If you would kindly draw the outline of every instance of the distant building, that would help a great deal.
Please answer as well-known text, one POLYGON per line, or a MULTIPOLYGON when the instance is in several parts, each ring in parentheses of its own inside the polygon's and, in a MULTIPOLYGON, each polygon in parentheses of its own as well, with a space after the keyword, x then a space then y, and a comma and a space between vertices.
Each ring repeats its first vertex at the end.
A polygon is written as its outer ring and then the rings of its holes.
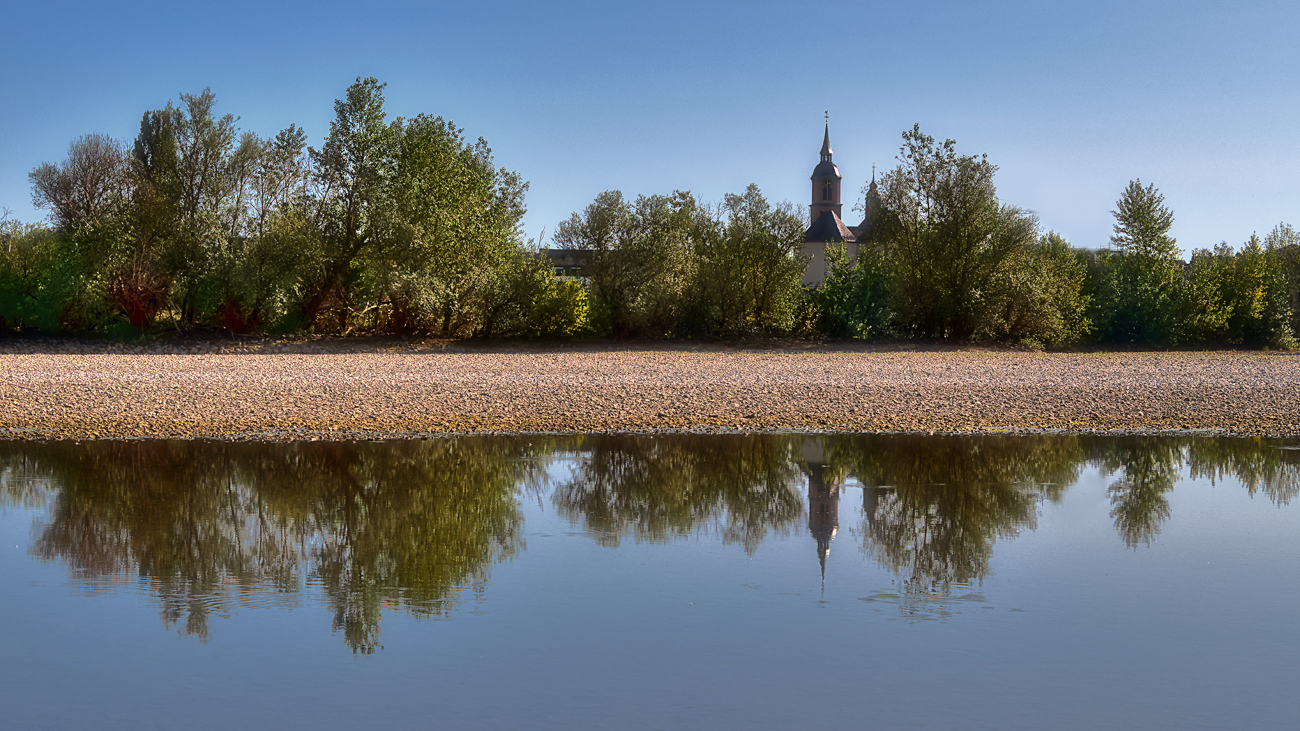
POLYGON ((579 278, 587 276, 587 267, 589 260, 590 252, 584 250, 566 249, 548 249, 542 249, 539 253, 548 263, 557 277, 566 278, 579 278))
POLYGON ((827 122, 819 161, 811 176, 812 198, 810 208, 810 226, 806 232, 801 254, 810 259, 803 275, 804 284, 816 286, 822 283, 827 275, 826 248, 844 245, 850 260, 856 257, 860 243, 869 239, 879 204, 879 196, 874 175, 874 169, 866 200, 866 211, 863 221, 856 227, 848 227, 842 219, 841 189, 842 177, 834 161, 829 139, 829 126, 827 122))

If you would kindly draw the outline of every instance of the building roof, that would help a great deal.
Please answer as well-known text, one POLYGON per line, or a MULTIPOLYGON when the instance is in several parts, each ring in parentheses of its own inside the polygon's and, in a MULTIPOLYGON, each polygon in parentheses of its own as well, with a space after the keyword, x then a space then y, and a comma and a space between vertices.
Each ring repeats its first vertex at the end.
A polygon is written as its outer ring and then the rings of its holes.
POLYGON ((815 168, 811 177, 813 179, 829 177, 833 177, 838 179, 842 178, 837 166, 831 160, 822 160, 815 168))
POLYGON ((832 152, 829 140, 829 129, 828 122, 825 131, 823 144, 820 151, 820 158, 819 163, 815 168, 811 177, 814 179, 821 177, 829 177, 842 178, 837 167, 832 160, 832 152))
POLYGON ((856 237, 833 210, 826 210, 817 218, 806 232, 805 237, 805 242, 832 242, 841 241, 852 242, 856 241, 856 237))
POLYGON ((579 265, 585 265, 589 263, 591 256, 591 252, 587 250, 546 248, 541 250, 539 254, 549 260, 552 265, 564 265, 568 266, 579 265))

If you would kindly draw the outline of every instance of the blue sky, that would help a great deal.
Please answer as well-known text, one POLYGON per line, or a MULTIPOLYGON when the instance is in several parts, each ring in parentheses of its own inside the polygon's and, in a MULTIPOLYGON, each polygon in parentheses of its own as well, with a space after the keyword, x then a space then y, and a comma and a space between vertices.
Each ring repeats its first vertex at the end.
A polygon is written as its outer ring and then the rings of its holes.
POLYGON ((609 188, 631 195, 689 189, 708 201, 756 182, 771 199, 806 204, 827 108, 836 160, 845 176, 845 202, 869 178, 872 162, 892 168, 902 132, 916 123, 936 138, 954 138, 960 152, 989 154, 1003 201, 1030 209, 1077 246, 1102 246, 1110 235, 1114 202, 1130 178, 1156 184, 1175 213, 1174 233, 1185 250, 1241 241, 1284 220, 1300 226, 1300 5, 1281 2, 921 2, 397 3, 84 3, 49 1, 8 6, 0 56, 0 204, 22 220, 37 220, 25 175, 42 161, 61 161, 71 138, 91 131, 132 139, 143 111, 210 85, 222 111, 239 115, 241 128, 269 135, 294 122, 306 128, 314 145, 327 130, 333 102, 358 75, 385 80, 390 115, 442 114, 492 146, 498 163, 530 180, 526 229, 534 237, 609 188))

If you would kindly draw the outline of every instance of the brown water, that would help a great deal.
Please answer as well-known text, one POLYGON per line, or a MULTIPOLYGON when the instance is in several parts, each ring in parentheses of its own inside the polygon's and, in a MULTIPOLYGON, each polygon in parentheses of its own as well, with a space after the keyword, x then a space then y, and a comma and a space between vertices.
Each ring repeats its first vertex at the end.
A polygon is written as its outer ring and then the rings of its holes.
POLYGON ((204 442, 0 443, 0 728, 448 727, 503 728, 802 728, 819 725, 930 728, 1294 728, 1300 720, 1292 698, 1300 673, 1300 518, 1290 504, 1300 490, 1300 452, 1291 443, 1256 439, 1021 437, 788 437, 475 438, 383 443, 232 444, 204 442))

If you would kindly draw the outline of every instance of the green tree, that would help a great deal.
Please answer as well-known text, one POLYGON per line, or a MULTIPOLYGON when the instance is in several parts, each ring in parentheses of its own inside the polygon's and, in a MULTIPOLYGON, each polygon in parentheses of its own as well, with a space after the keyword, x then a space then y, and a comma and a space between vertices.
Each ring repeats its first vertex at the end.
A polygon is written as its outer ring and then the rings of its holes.
POLYGON ((1022 210, 998 203, 993 178, 996 168, 983 156, 957 155, 953 139, 936 145, 934 138, 921 132, 918 125, 904 134, 897 168, 883 176, 880 199, 886 214, 880 217, 880 242, 894 277, 895 297, 902 325, 921 336, 966 340, 978 333, 992 304, 989 298, 996 279, 1016 253, 1038 242, 1037 220, 1022 210))
POLYGON ((816 309, 817 329, 833 337, 858 339, 878 337, 887 332, 893 316, 890 301, 890 279, 887 265, 878 248, 863 246, 852 261, 843 246, 827 248, 828 275, 822 285, 811 292, 810 297, 816 309))
POLYGON ((699 267, 695 290, 702 330, 708 334, 737 335, 789 332, 795 325, 796 314, 803 299, 802 275, 806 262, 800 257, 805 224, 790 204, 773 206, 766 200, 757 186, 750 184, 742 195, 727 194, 720 209, 716 226, 700 226, 701 233, 697 247, 699 267))
POLYGON ((1049 232, 1035 243, 1015 250, 999 269, 991 282, 987 298, 988 306, 979 330, 980 335, 994 339, 1057 347, 1076 343, 1092 331, 1092 322, 1088 316, 1090 297, 1085 292, 1087 264, 1058 233, 1049 232))
POLYGON ((420 115, 401 127, 396 147, 396 169, 392 191, 396 235, 380 242, 368 258, 388 327, 401 331, 430 331, 448 337, 482 334, 509 334, 522 328, 528 299, 543 286, 546 267, 524 248, 520 228, 527 185, 516 173, 493 167, 491 151, 482 137, 472 145, 463 138, 463 131, 440 117, 420 115))
POLYGON ((1164 199, 1152 183, 1143 187, 1138 179, 1129 183, 1112 213, 1116 220, 1111 241, 1119 253, 1107 259, 1113 300, 1102 304, 1106 307, 1105 334, 1109 339, 1122 342, 1175 343, 1181 334, 1187 286, 1175 239, 1168 235, 1173 223, 1173 214, 1164 204, 1164 199))
POLYGON ((29 328, 55 329, 60 301, 50 299, 49 279, 57 264, 56 260, 58 240, 55 232, 43 225, 22 223, 10 217, 10 213, 7 209, 0 214, 0 333, 29 328))
POLYGON ((1281 279, 1280 284, 1283 290, 1282 301, 1288 314, 1290 328, 1293 335, 1300 335, 1300 235, 1290 224, 1280 223, 1267 236, 1264 243, 1267 250, 1277 263, 1281 279))
POLYGON ((557 227, 553 240, 561 247, 581 252, 592 294, 592 323, 596 331, 624 336, 661 337, 675 332, 687 315, 696 270, 701 221, 706 229, 712 226, 690 192, 675 191, 672 195, 640 196, 629 203, 618 190, 601 193, 581 214, 575 213, 557 227))
POLYGON ((384 106, 383 84, 370 77, 358 79, 335 104, 335 116, 321 149, 308 148, 313 165, 314 195, 310 198, 311 220, 319 231, 315 250, 308 252, 309 270, 303 273, 301 315, 303 325, 343 332, 356 311, 355 293, 363 277, 362 254, 394 234, 393 182, 397 171, 395 151, 401 134, 401 120, 388 122, 384 106))

